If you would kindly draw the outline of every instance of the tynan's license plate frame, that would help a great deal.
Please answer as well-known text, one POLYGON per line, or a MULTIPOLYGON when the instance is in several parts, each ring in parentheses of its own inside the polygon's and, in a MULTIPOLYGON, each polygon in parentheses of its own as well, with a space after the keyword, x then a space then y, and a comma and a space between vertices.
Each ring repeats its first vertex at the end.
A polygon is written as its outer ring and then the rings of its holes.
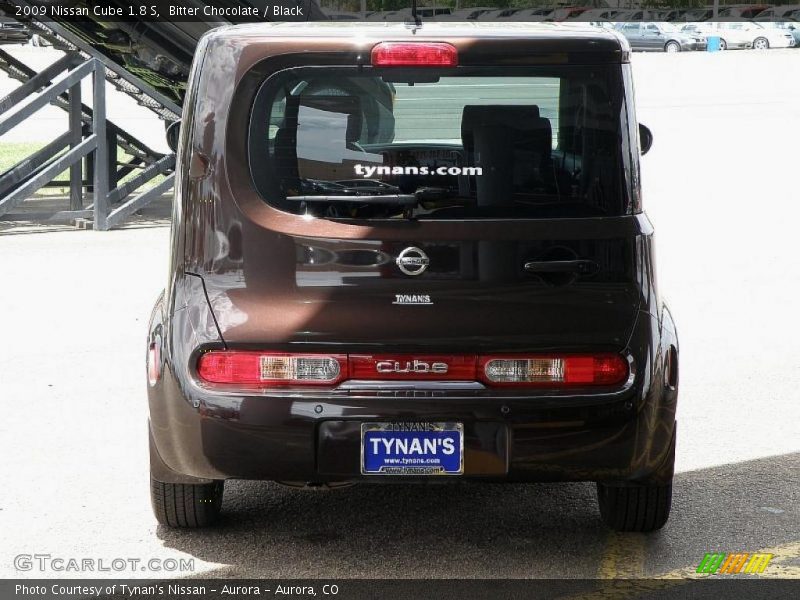
POLYGON ((458 476, 464 474, 464 425, 460 422, 367 422, 361 424, 360 457, 360 469, 362 475, 436 476, 458 476), (393 465, 386 461, 401 461, 393 465), (411 452, 414 439, 418 441, 411 452), (389 448, 397 452, 387 452, 387 443, 389 448), (449 453, 451 446, 454 452, 449 453), (400 444, 393 440, 401 440, 400 444))

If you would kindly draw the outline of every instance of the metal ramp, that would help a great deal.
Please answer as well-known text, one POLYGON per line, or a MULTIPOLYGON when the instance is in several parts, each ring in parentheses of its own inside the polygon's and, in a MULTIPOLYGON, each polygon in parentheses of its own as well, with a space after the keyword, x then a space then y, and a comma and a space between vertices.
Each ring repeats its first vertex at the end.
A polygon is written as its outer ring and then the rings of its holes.
POLYGON ((70 52, 77 53, 85 59, 93 58, 98 60, 107 66, 106 80, 119 91, 135 99, 138 104, 152 111, 166 121, 173 121, 180 118, 181 108, 177 103, 152 87, 137 76, 111 60, 74 32, 60 24, 52 21, 42 22, 33 20, 26 23, 29 27, 55 47, 70 52))
POLYGON ((118 65, 110 61, 69 31, 54 23, 32 23, 40 35, 65 52, 65 56, 39 73, 0 49, 0 69, 23 84, 0 100, 0 136, 23 123, 48 103, 61 108, 69 114, 69 130, 0 175, 0 217, 30 197, 65 170, 69 169, 69 209, 56 213, 59 218, 91 218, 95 229, 105 230, 118 225, 129 216, 169 190, 173 184, 175 155, 155 152, 132 135, 106 118, 106 81, 167 121, 178 120, 180 113, 179 106, 118 65), (81 102, 81 81, 89 76, 93 79, 93 109, 81 102), (141 189, 159 175, 165 175, 163 181, 148 189, 141 189), (132 158, 121 164, 117 156, 120 149, 132 158), (87 204, 85 192, 91 192, 91 203, 87 204))
MULTIPOLYGON (((35 11, 20 17, 31 30, 68 56, 39 74, 0 50, 0 68, 22 82, 22 86, 0 101, 0 135, 21 123, 47 104, 53 104, 69 112, 69 130, 0 176, 0 218, 67 168, 70 172, 70 210, 58 212, 63 217, 92 217, 96 229, 106 229, 117 225, 170 187, 173 179, 174 155, 163 155, 153 151, 128 132, 106 119, 104 80, 167 122, 178 120, 190 65, 198 40, 213 27, 247 21, 236 17, 210 17, 191 22, 149 21, 145 18, 115 22, 112 34, 109 21, 37 17, 35 11), (91 76, 94 80, 94 111, 80 101, 80 80, 91 76), (141 190, 158 175, 167 175, 166 179, 151 190, 141 190), (133 158, 122 164, 117 161, 119 148, 133 158), (84 193, 93 192, 91 204, 84 203, 84 193)), ((282 4, 292 4, 303 9, 298 20, 328 20, 315 0, 282 0, 282 4)), ((227 6, 256 8, 261 15, 274 4, 268 0, 225 0, 227 6)), ((0 8, 14 15, 13 6, 33 6, 34 0, 0 0, 0 8)), ((199 10, 211 0, 183 0, 183 4, 199 10)))

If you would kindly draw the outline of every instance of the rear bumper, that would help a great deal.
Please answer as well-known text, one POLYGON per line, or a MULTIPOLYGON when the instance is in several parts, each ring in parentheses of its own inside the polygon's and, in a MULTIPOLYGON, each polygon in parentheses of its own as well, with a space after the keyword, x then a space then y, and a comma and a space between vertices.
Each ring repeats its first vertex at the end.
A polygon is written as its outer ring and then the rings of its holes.
MULTIPOLYGON (((670 443, 674 426, 676 398, 660 389, 657 397, 642 397, 640 388, 602 396, 542 396, 535 398, 438 398, 428 392, 396 392, 369 397, 355 396, 336 397, 279 395, 240 396, 198 392, 185 397, 167 376, 157 397, 151 397, 152 470, 156 478, 182 481, 185 476, 202 479, 252 479, 303 482, 366 481, 384 483, 398 478, 360 474, 361 422, 456 421, 465 424, 464 478, 515 481, 627 481, 648 478, 659 470, 670 443)), ((403 476, 405 482, 416 478, 403 476)))
MULTIPOLYGON (((672 476, 663 466, 671 451, 677 402, 677 370, 673 388, 666 384, 665 367, 671 347, 677 352, 677 336, 668 310, 639 312, 624 352, 634 358, 635 376, 622 389, 524 393, 479 390, 363 388, 359 389, 234 392, 200 386, 189 371, 193 350, 214 339, 214 329, 192 311, 176 310, 169 329, 161 321, 159 308, 152 317, 150 340, 170 339, 163 347, 162 377, 148 390, 152 474, 158 480, 176 483, 220 479, 245 479, 312 482, 368 481, 372 482, 413 481, 414 477, 361 476, 360 425, 364 422, 460 422, 464 427, 464 478, 511 481, 640 481, 672 476)), ((451 479, 455 477, 423 477, 424 481, 451 479)))

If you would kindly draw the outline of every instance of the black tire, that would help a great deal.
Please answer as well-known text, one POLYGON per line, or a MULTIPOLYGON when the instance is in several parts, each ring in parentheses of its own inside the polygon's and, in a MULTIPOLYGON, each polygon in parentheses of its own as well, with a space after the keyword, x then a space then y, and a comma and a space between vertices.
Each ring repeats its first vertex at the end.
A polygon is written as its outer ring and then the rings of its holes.
POLYGON ((672 494, 672 484, 660 485, 631 485, 617 486, 598 483, 597 488, 598 502, 602 521, 610 528, 616 531, 627 532, 649 532, 657 530, 663 527, 667 521, 670 513, 672 494))
POLYGON ((760 50, 766 50, 770 48, 769 42, 766 38, 760 37, 755 39, 753 43, 753 48, 760 50))
POLYGON ((722 39, 720 39, 720 44, 719 48, 722 52, 723 51, 727 50, 727 44, 726 40, 722 39))
POLYGON ((670 53, 680 52, 682 50, 680 44, 674 41, 670 41, 665 44, 664 51, 670 53))
POLYGON ((205 484, 176 484, 164 483, 151 478, 151 499, 153 511, 158 522, 163 525, 176 528, 197 528, 209 526, 216 522, 220 514, 224 489, 224 481, 217 481, 205 484))

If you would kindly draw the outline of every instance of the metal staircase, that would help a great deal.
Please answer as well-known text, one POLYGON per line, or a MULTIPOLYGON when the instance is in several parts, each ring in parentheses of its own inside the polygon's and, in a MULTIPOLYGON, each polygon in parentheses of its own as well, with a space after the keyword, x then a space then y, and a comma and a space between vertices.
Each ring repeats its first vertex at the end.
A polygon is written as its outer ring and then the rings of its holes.
MULTIPOLYGON (((199 38, 209 29, 234 22, 220 18, 181 22, 135 20, 110 23, 90 19, 78 20, 30 17, 24 23, 40 37, 65 53, 63 58, 39 73, 0 49, 0 69, 23 84, 0 101, 0 136, 22 123, 49 103, 61 108, 69 114, 69 130, 0 175, 0 219, 65 170, 69 169, 70 209, 57 212, 61 218, 91 218, 95 228, 103 230, 119 225, 130 215, 170 189, 174 178, 175 155, 156 152, 118 125, 107 120, 105 106, 105 82, 154 113, 168 124, 180 118, 182 98, 193 54, 199 38), (81 80, 90 77, 94 80, 92 109, 81 102, 81 80), (160 174, 166 177, 155 186, 147 186, 160 174), (124 162, 119 161, 120 149, 132 158, 124 162)), ((326 19, 315 0, 283 0, 303 7, 306 19, 326 19)), ((260 7, 263 11, 269 0, 223 0, 225 5, 260 7)), ((14 6, 34 4, 29 0, 0 0, 0 8, 14 15, 14 6)), ((203 7, 209 0, 182 0, 185 6, 203 7)))

